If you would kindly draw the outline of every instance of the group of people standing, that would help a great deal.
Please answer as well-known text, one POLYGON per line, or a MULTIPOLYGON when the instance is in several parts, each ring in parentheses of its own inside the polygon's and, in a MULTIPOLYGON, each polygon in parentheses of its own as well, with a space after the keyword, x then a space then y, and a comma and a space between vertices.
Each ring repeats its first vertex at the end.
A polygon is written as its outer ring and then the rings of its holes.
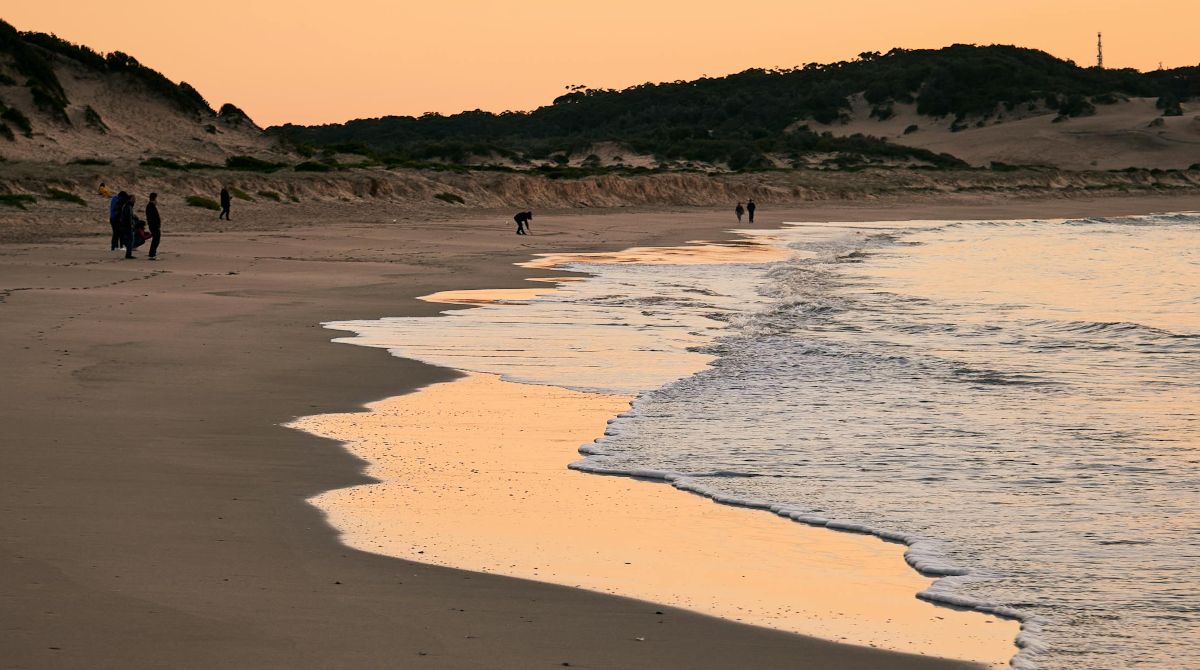
POLYGON ((101 182, 98 191, 100 195, 109 198, 108 213, 112 231, 111 244, 111 251, 125 250, 125 259, 138 258, 132 252, 148 240, 151 242, 147 258, 155 261, 161 237, 161 218, 157 205, 157 193, 150 193, 145 209, 145 220, 140 219, 135 213, 136 197, 124 191, 114 194, 101 182))
POLYGON ((755 217, 756 205, 753 199, 752 199, 747 202, 745 206, 739 201, 736 206, 735 213, 739 222, 742 222, 743 215, 748 214, 749 223, 754 223, 755 217))

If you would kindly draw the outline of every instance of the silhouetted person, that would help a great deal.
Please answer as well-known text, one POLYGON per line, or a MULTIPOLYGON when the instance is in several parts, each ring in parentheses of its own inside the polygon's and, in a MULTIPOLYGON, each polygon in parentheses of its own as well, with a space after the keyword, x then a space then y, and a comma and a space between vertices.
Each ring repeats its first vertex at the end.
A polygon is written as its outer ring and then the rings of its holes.
POLYGON ((131 195, 126 195, 121 204, 119 215, 122 236, 126 251, 125 258, 130 259, 135 258, 132 251, 136 248, 134 225, 134 208, 135 198, 131 195))
POLYGON ((223 187, 220 193, 220 200, 221 212, 218 218, 221 219, 230 220, 231 197, 228 189, 223 187))
POLYGON ((533 217, 531 210, 526 212, 521 212, 514 216, 514 219, 517 225, 516 235, 526 235, 530 222, 533 217))
POLYGON ((146 207, 146 220, 147 226, 151 234, 151 245, 149 249, 148 256, 148 260, 155 260, 161 237, 161 220, 157 205, 157 193, 151 193, 149 196, 149 201, 146 207))
POLYGON ((755 215, 756 205, 752 199, 747 202, 746 209, 747 210, 749 223, 754 223, 754 219, 755 215))
POLYGON ((735 209, 735 213, 739 223, 742 221, 742 218, 745 211, 741 202, 739 201, 735 209))
POLYGON ((111 250, 115 251, 124 246, 124 240, 120 220, 120 209, 127 195, 124 191, 112 196, 109 200, 109 219, 112 231, 111 246, 111 250))

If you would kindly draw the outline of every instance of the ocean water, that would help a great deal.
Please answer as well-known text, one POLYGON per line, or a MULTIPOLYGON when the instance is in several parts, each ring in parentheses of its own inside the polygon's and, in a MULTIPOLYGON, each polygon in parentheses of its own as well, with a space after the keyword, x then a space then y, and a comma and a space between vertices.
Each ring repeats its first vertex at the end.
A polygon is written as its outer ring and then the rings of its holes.
POLYGON ((759 507, 789 519, 906 542, 909 564, 940 579, 919 598, 1016 617, 1024 624, 1012 664, 1019 668, 1200 668, 1200 214, 1107 219, 794 225, 758 239, 790 249, 790 259, 771 263, 572 264, 593 276, 535 300, 455 312, 437 319, 388 319, 337 325, 360 333, 353 341, 455 368, 502 374, 513 380, 636 395, 633 405, 571 467, 586 471, 656 477, 723 502, 759 507))

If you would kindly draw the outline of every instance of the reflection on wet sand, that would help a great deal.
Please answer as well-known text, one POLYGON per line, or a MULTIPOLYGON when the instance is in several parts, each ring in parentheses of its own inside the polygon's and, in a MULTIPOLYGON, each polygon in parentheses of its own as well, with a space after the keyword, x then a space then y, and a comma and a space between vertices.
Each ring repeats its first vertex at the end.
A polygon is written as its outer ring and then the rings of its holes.
POLYGON ((904 547, 872 538, 789 523, 767 513, 721 505, 652 482, 584 474, 567 469, 579 446, 603 432, 605 421, 626 408, 630 398, 505 382, 492 375, 474 375, 369 405, 370 412, 315 416, 297 421, 294 427, 347 443, 349 450, 370 463, 368 474, 380 482, 328 492, 313 499, 352 547, 407 559, 580 587, 682 607, 727 618, 842 641, 916 653, 974 660, 1002 668, 1013 652, 1016 623, 937 607, 913 597, 932 581, 913 572, 902 559, 904 547))
POLYGON ((611 264, 622 263, 649 263, 658 265, 680 263, 692 264, 705 263, 756 263, 782 260, 791 255, 784 247, 767 243, 772 238, 768 233, 757 231, 739 231, 746 239, 723 242, 694 241, 685 246, 669 247, 637 247, 617 252, 538 254, 534 260, 519 264, 527 268, 558 268, 573 263, 611 264))

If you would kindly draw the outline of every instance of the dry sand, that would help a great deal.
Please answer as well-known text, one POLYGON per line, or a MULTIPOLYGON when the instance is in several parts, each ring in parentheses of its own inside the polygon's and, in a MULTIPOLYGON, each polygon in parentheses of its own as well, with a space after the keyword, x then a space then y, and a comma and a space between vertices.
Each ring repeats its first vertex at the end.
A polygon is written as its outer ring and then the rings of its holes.
MULTIPOLYGON (((353 212, 354 224, 333 206, 308 222, 266 213, 262 231, 173 234, 169 213, 161 262, 124 261, 107 251, 107 224, 99 220, 93 237, 41 244, 0 246, 0 352, 6 379, 0 395, 0 655, 4 668, 419 667, 461 668, 606 667, 954 667, 952 663, 845 646, 565 587, 423 565, 348 549, 305 498, 365 481, 359 461, 333 443, 280 426, 300 415, 351 411, 366 403, 456 375, 358 346, 334 346, 318 322, 435 313, 446 307, 413 300, 415 295, 483 287, 520 288, 534 271, 511 265, 537 252, 605 250, 719 237, 731 218, 722 211, 538 218, 535 235, 517 240, 501 217, 393 224, 391 211, 353 212)), ((784 212, 760 210, 764 227, 781 221, 1115 214, 1200 208, 1200 198, 1059 201, 820 207, 784 212)))

